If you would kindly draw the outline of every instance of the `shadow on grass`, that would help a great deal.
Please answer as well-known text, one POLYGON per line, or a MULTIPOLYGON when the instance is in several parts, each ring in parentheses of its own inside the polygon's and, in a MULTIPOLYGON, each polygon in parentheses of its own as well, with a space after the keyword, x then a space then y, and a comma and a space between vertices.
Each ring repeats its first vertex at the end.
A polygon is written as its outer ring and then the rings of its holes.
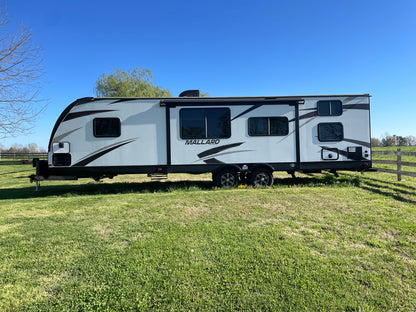
POLYGON ((387 197, 389 197, 395 200, 406 203, 416 204, 416 200, 410 198, 410 196, 414 196, 416 188, 412 186, 403 183, 397 182, 392 182, 374 178, 366 176, 368 177, 361 177, 361 188, 374 193, 387 197))
POLYGON ((214 188, 213 182, 201 181, 157 182, 130 183, 125 182, 117 183, 90 183, 79 185, 47 185, 47 181, 41 184, 40 191, 36 192, 34 184, 29 187, 0 190, 0 199, 15 199, 34 198, 54 196, 66 197, 88 195, 116 194, 139 193, 166 193, 173 192, 176 190, 209 190, 214 188))
MULTIPOLYGON (((96 183, 90 183, 78 185, 71 184, 61 185, 49 185, 45 182, 41 183, 40 192, 36 192, 34 183, 27 187, 19 188, 0 189, 0 199, 14 199, 37 198, 56 196, 65 197, 88 195, 117 194, 138 193, 169 193, 177 191, 182 191, 215 190, 217 189, 213 182, 209 181, 190 181, 184 180, 182 181, 169 181, 161 182, 157 181, 141 182, 96 183)), ((342 177, 337 178, 329 174, 325 175, 320 175, 297 178, 281 178, 275 179, 274 188, 283 187, 301 186, 315 187, 328 186, 343 187, 360 186, 360 181, 359 177, 342 177)))
POLYGON ((280 178, 275 181, 275 185, 280 186, 309 186, 307 187, 331 186, 348 187, 352 186, 359 187, 361 184, 360 177, 351 175, 347 176, 341 175, 338 178, 333 175, 328 173, 329 174, 320 174, 316 175, 312 174, 306 174, 307 177, 299 177, 291 178, 293 177, 284 178, 280 178))

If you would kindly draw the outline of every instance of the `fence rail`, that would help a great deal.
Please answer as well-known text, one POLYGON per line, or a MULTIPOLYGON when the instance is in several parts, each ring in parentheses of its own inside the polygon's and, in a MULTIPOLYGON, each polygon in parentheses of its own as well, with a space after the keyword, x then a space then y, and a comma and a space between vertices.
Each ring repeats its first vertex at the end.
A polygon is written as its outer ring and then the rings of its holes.
POLYGON ((416 157, 416 152, 402 152, 400 148, 398 148, 397 151, 372 151, 372 155, 391 155, 396 156, 396 160, 390 160, 374 159, 371 161, 375 164, 382 164, 395 165, 397 166, 397 170, 383 168, 375 167, 378 171, 387 173, 396 174, 398 181, 401 181, 402 175, 416 177, 416 172, 404 171, 402 170, 402 166, 416 167, 416 162, 401 161, 401 156, 407 156, 416 157))
POLYGON ((15 152, 17 153, 3 152, 5 153, 0 153, 0 159, 14 159, 12 160, 21 159, 25 159, 30 160, 34 158, 37 158, 46 159, 48 155, 49 154, 45 152, 31 153, 15 152))

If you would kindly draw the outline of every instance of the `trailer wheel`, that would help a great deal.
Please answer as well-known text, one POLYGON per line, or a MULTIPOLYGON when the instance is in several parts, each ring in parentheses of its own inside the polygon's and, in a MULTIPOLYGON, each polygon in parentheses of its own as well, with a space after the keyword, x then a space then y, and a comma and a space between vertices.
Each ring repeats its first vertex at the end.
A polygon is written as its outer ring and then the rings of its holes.
POLYGON ((226 168, 219 172, 220 173, 215 174, 215 181, 217 186, 223 188, 230 187, 234 187, 238 185, 239 183, 239 178, 237 173, 234 169, 228 168, 226 168))
POLYGON ((274 181, 272 171, 269 170, 265 168, 261 168, 254 170, 251 175, 251 184, 254 186, 272 186, 274 181))

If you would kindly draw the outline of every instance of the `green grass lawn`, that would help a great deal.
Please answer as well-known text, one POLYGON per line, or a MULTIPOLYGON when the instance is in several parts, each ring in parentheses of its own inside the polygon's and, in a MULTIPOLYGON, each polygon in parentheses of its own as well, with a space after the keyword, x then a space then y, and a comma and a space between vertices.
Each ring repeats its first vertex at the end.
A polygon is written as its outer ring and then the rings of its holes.
POLYGON ((398 183, 394 175, 378 173, 345 173, 336 178, 329 174, 301 175, 295 179, 279 173, 273 188, 256 188, 216 189, 209 176, 172 175, 167 182, 152 182, 143 176, 122 176, 89 185, 90 180, 42 183, 40 192, 34 193, 34 185, 25 177, 34 172, 32 166, 10 161, 0 161, 0 311, 146 311, 150 310, 187 311, 197 310, 320 311, 416 311, 416 179, 405 177, 398 183))

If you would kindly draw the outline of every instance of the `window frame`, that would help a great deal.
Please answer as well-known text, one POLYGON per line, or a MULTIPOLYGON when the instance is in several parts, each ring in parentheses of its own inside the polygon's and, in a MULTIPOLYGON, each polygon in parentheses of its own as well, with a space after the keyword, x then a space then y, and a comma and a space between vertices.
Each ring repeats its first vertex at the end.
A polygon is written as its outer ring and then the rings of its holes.
POLYGON ((179 110, 179 126, 180 138, 184 140, 204 139, 227 139, 231 137, 231 112, 230 108, 226 107, 200 107, 196 108, 183 108, 179 110), (199 110, 203 111, 204 119, 204 137, 189 136, 185 136, 183 132, 183 122, 182 111, 189 111, 192 110, 199 110), (210 123, 207 112, 213 110, 224 110, 228 116, 227 125, 228 123, 228 133, 226 133, 226 136, 209 136, 209 128, 208 126, 210 123))
POLYGON ((342 109, 343 104, 341 100, 321 100, 317 102, 317 115, 320 116, 341 116, 343 112, 343 107, 342 109), (319 104, 324 102, 328 102, 329 104, 329 114, 324 114, 320 113, 320 108, 319 110, 320 105, 319 104), (333 107, 333 103, 339 103, 340 105, 340 113, 338 114, 334 114, 333 111, 334 111, 333 107))
POLYGON ((248 126, 248 135, 251 136, 257 136, 255 137, 262 136, 287 136, 289 133, 289 121, 287 117, 283 116, 265 116, 267 117, 262 116, 258 116, 256 117, 252 117, 248 118, 247 124, 248 126), (268 128, 267 130, 267 134, 255 134, 251 132, 250 121, 254 119, 259 119, 261 118, 267 118, 268 128), (283 134, 271 134, 271 119, 274 119, 272 118, 280 119, 284 119, 287 125, 287 131, 283 134))
POLYGON ((317 126, 318 136, 318 140, 321 142, 339 142, 344 140, 344 131, 343 124, 340 122, 326 122, 324 123, 319 123, 317 126), (335 139, 321 139, 321 133, 320 126, 323 125, 340 125, 341 127, 342 133, 342 137, 339 139, 333 140, 335 139))
POLYGON ((120 118, 116 117, 97 117, 93 119, 93 133, 94 137, 99 138, 113 138, 120 137, 121 135, 121 122, 120 118), (105 135, 97 134, 97 129, 96 125, 97 121, 104 120, 104 119, 108 119, 117 120, 118 124, 116 125, 118 126, 117 133, 113 135, 105 135))

